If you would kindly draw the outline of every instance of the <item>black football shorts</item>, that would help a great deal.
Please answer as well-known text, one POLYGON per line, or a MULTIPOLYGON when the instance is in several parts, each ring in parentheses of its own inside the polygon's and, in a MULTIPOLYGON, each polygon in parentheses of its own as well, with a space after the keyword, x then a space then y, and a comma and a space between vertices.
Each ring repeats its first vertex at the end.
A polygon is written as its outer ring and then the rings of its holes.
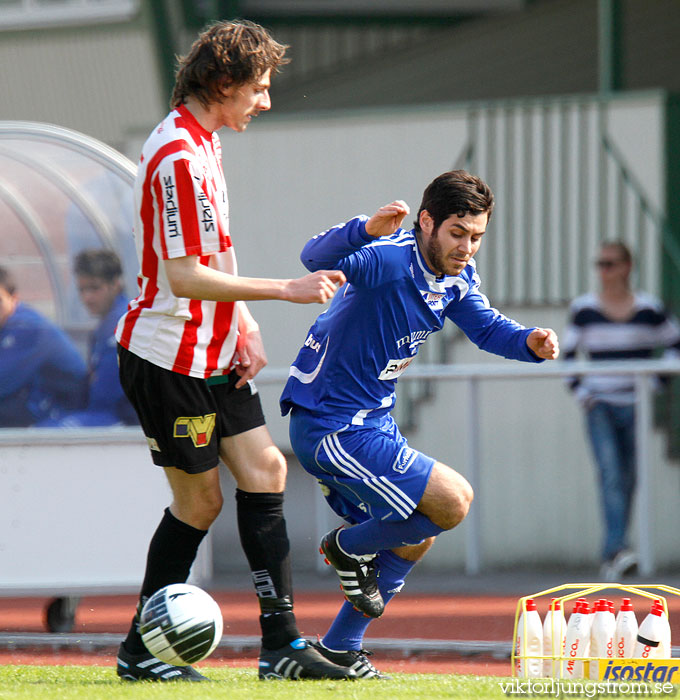
POLYGON ((188 473, 199 473, 214 468, 219 463, 219 442, 222 437, 230 437, 265 424, 260 398, 252 382, 239 389, 234 387, 239 378, 235 372, 210 382, 164 369, 138 356, 119 345, 118 350, 121 386, 136 411, 149 446, 153 462, 158 466, 179 468, 188 473))

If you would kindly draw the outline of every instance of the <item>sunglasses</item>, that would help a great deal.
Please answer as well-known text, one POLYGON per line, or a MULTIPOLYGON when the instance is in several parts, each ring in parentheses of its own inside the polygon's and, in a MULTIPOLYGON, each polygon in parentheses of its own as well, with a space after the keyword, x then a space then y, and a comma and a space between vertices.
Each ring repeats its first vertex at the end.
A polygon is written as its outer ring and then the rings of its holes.
POLYGON ((597 260, 595 263, 596 267, 603 269, 611 269, 617 265, 622 261, 618 260, 597 260))

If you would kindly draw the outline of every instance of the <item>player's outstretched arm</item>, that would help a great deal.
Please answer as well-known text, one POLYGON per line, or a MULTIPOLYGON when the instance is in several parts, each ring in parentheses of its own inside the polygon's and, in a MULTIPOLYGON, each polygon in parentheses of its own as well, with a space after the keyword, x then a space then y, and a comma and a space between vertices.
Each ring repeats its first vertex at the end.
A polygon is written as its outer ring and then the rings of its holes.
POLYGON ((164 261, 166 273, 173 294, 178 297, 202 300, 227 301, 283 300, 295 303, 324 303, 333 297, 338 287, 346 281, 342 271, 320 270, 297 279, 276 279, 240 277, 215 270, 200 263, 197 256, 185 256, 164 261))
POLYGON ((374 237, 380 237, 394 234, 399 228, 404 219, 410 212, 408 205, 403 200, 397 200, 389 204, 381 207, 373 216, 369 218, 365 225, 366 233, 374 237))
POLYGON ((538 358, 545 359, 556 359, 559 355, 559 344, 557 334, 551 329, 536 328, 527 337, 527 345, 538 358))

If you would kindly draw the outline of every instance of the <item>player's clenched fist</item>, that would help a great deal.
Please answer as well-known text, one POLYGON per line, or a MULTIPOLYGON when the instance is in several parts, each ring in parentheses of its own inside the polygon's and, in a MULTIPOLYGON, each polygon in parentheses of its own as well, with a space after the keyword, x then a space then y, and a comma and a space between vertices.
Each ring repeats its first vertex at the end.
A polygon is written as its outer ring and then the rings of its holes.
POLYGON ((397 200, 389 204, 382 207, 365 223, 366 232, 371 236, 378 237, 391 235, 397 231, 405 217, 409 214, 410 210, 407 204, 401 200, 397 200))
POLYGON ((287 300, 298 303, 324 303, 333 297, 338 288, 346 281, 345 275, 340 271, 319 270, 301 278, 290 280, 287 286, 287 300))
POLYGON ((559 347, 558 338, 555 332, 551 329, 536 328, 532 331, 527 338, 527 345, 534 353, 538 357, 542 359, 556 359, 559 355, 559 347))

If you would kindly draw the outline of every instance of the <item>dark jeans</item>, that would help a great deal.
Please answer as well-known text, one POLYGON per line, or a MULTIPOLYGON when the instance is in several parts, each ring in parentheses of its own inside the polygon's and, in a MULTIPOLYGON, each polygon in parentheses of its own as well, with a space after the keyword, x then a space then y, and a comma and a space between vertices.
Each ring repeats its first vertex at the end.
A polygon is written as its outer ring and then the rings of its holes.
POLYGON ((587 411, 586 420, 591 444, 599 474, 600 493, 605 525, 605 536, 602 554, 604 560, 611 559, 617 552, 626 547, 626 537, 631 511, 636 479, 635 448, 635 410, 633 405, 619 406, 603 402, 599 402, 587 411))

